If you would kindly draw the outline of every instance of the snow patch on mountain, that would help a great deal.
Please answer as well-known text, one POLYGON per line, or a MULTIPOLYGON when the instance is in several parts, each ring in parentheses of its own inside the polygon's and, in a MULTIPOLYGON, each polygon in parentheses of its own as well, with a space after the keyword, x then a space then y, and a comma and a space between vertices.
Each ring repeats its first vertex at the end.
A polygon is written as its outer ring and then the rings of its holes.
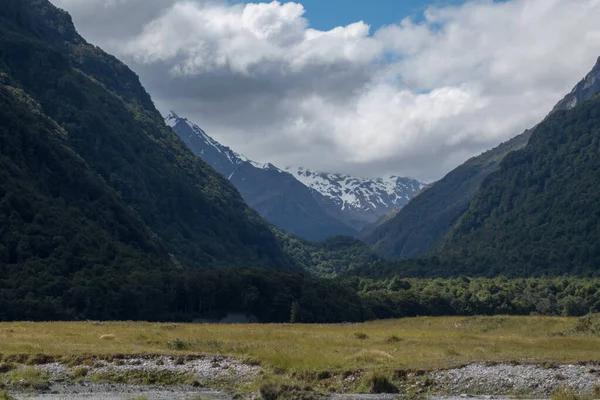
POLYGON ((316 172, 302 167, 287 167, 286 170, 302 183, 335 202, 344 210, 349 209, 360 210, 391 209, 405 205, 416 192, 422 189, 426 185, 413 179, 394 176, 383 178, 364 178, 335 173, 316 172))

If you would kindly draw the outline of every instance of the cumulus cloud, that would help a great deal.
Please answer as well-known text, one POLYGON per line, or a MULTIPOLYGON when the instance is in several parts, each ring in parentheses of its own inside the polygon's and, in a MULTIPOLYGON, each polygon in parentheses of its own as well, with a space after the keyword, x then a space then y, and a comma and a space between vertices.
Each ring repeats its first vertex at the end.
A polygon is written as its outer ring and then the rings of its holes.
POLYGON ((125 59, 140 76, 163 113, 172 107, 197 122, 217 139, 256 160, 371 176, 393 173, 413 176, 425 180, 438 179, 453 167, 534 125, 585 75, 600 54, 600 0, 510 0, 501 2, 472 0, 458 6, 430 7, 419 21, 405 19, 374 31, 363 21, 325 31, 312 29, 300 2, 232 4, 222 1, 146 0, 55 0, 56 4, 71 11, 80 31, 93 41, 125 59))
POLYGON ((309 29, 307 20, 302 17, 305 11, 301 4, 293 3, 282 4, 278 2, 229 6, 203 5, 192 2, 182 2, 176 4, 159 18, 146 26, 142 33, 126 44, 121 50, 145 64, 156 62, 167 62, 176 60, 170 73, 177 75, 198 75, 220 69, 227 69, 236 74, 245 74, 271 72, 294 74, 311 65, 334 65, 338 63, 365 64, 381 53, 382 44, 369 36, 369 27, 361 21, 345 27, 339 27, 326 32, 309 29))

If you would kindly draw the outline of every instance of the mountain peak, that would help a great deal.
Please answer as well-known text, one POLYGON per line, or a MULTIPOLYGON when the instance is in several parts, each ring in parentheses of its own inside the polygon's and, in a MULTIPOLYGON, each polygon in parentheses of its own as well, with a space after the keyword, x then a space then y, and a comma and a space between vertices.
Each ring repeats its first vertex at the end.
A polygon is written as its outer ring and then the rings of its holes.
POLYGON ((206 162, 230 180, 232 176, 240 165, 251 161, 243 155, 235 152, 228 147, 221 144, 210 136, 201 128, 186 118, 180 116, 175 112, 171 110, 169 114, 165 119, 165 123, 172 128, 175 132, 195 154, 199 156, 206 162))
POLYGON ((579 82, 568 95, 559 102, 552 111, 552 113, 558 111, 571 109, 585 102, 600 93, 600 56, 595 65, 590 72, 586 75, 584 79, 579 82))
POLYGON ((172 128, 180 121, 183 119, 179 117, 177 113, 170 109, 169 114, 165 119, 165 123, 172 128))

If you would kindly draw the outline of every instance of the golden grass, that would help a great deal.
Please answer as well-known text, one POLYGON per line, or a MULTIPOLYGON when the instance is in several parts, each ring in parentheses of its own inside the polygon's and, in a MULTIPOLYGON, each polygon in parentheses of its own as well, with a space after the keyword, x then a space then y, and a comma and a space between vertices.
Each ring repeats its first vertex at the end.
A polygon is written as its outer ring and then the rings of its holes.
POLYGON ((69 357, 92 355, 97 356, 124 354, 220 354, 261 361, 264 366, 283 371, 368 370, 435 369, 456 366, 471 362, 495 361, 546 362, 561 363, 600 360, 600 337, 577 335, 556 336, 552 333, 567 332, 576 322, 577 318, 533 317, 431 317, 371 322, 362 324, 318 325, 259 324, 255 325, 170 324, 115 322, 0 323, 0 353, 6 356, 20 354, 34 355, 39 354, 69 357))

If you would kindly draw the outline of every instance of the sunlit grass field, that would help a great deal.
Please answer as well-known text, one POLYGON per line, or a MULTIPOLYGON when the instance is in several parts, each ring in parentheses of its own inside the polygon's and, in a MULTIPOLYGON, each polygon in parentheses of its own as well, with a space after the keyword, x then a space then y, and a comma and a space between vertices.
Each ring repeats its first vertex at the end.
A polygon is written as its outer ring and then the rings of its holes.
POLYGON ((291 371, 406 369, 438 369, 462 365, 471 362, 513 361, 537 363, 564 363, 600 360, 600 336, 578 330, 582 320, 575 318, 545 317, 431 317, 371 322, 362 324, 322 325, 265 325, 162 324, 137 322, 78 322, 32 323, 28 322, 0 323, 0 353, 4 356, 42 354, 67 358, 81 356, 163 354, 222 354, 260 361, 266 367, 291 371))

